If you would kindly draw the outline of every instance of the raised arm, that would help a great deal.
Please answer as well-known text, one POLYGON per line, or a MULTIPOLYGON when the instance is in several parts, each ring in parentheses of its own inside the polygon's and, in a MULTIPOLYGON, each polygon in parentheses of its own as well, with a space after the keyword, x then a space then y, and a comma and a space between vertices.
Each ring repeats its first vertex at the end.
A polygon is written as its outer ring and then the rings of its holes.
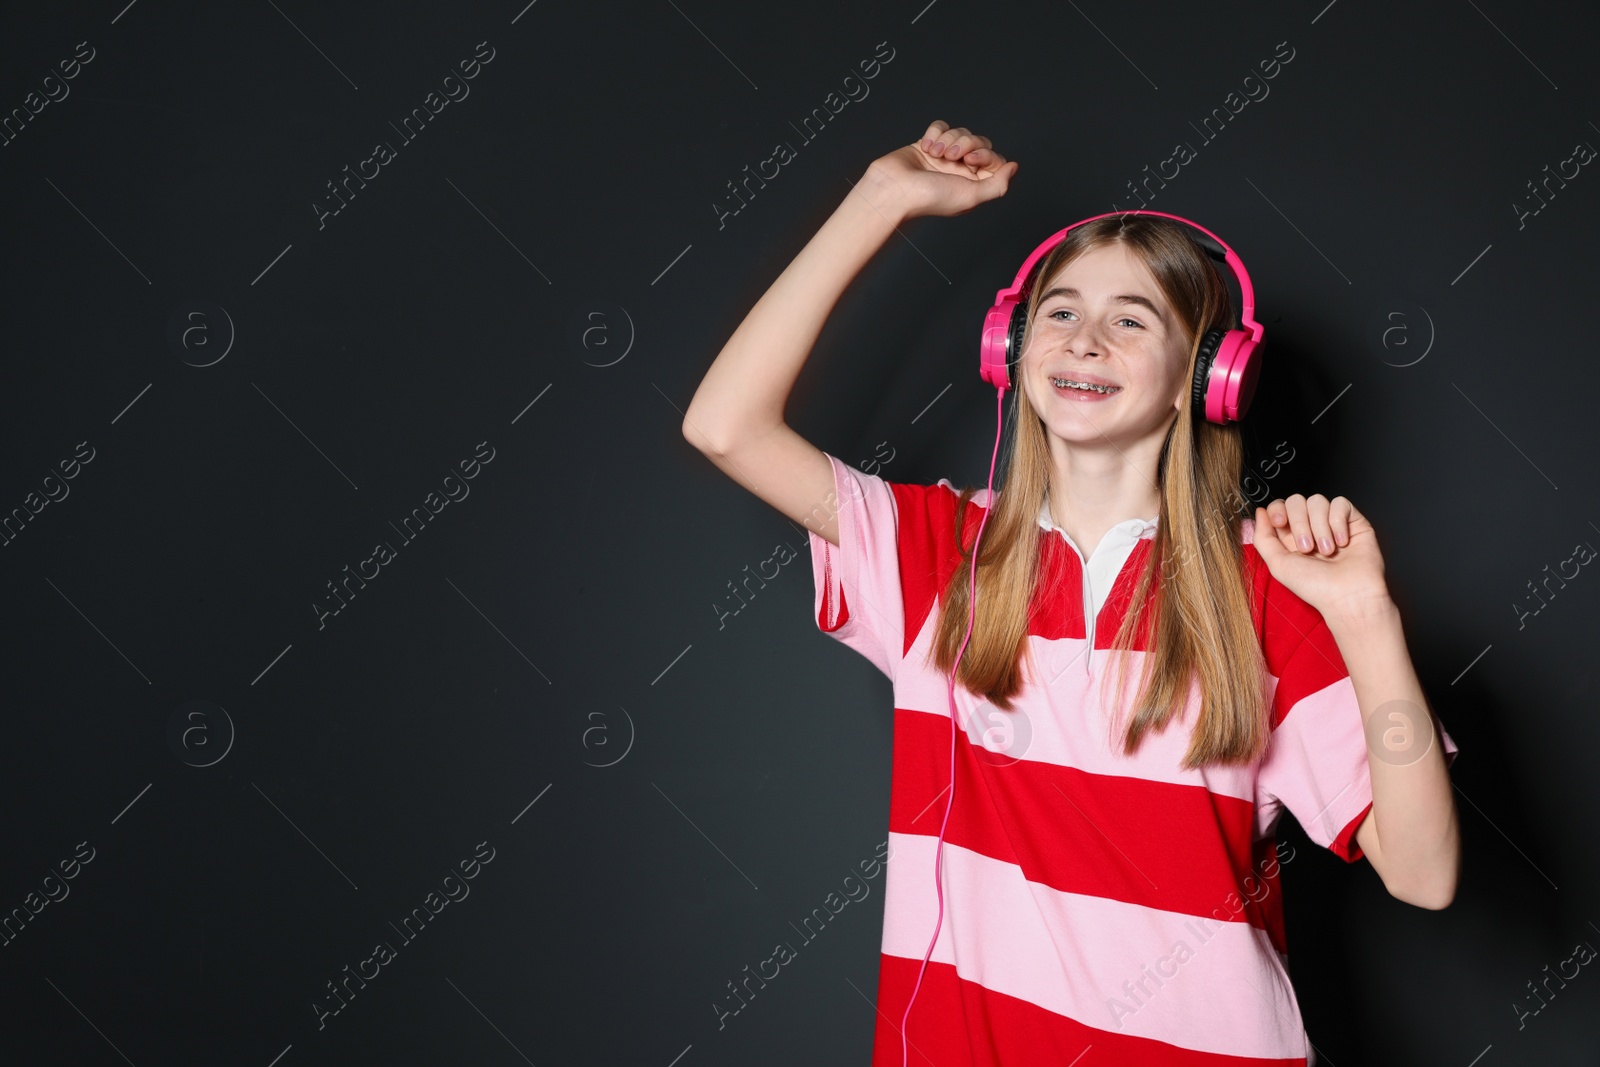
POLYGON ((690 404, 682 427, 685 438, 722 470, 779 511, 837 546, 837 506, 828 506, 834 483, 828 456, 785 424, 787 398, 827 319, 847 286, 901 223, 918 215, 957 215, 1004 194, 1018 166, 993 151, 987 139, 936 120, 920 140, 874 161, 825 223, 761 297, 715 358, 690 404), (943 145, 938 153, 928 151, 936 142, 943 145))

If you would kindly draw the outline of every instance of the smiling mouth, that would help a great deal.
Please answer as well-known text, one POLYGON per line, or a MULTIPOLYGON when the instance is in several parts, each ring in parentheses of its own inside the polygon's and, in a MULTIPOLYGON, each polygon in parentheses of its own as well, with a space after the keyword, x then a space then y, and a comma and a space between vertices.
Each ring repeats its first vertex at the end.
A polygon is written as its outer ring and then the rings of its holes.
POLYGON ((1122 391, 1120 386, 1106 386, 1089 383, 1079 382, 1064 378, 1050 378, 1051 383, 1057 388, 1081 392, 1090 392, 1105 395, 1109 395, 1122 391))

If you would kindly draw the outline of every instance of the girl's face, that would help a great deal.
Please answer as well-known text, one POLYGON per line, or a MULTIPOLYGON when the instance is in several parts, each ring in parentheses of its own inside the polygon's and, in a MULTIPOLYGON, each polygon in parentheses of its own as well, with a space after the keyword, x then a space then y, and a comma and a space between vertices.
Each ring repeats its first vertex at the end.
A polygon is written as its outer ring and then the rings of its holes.
POLYGON ((1118 242, 1086 251, 1046 282, 1020 362, 1019 377, 1028 400, 1053 435, 1075 444, 1130 442, 1165 431, 1189 392, 1187 368, 1189 344, 1175 313, 1150 272, 1137 255, 1118 242), (1108 394, 1085 392, 1064 384, 1107 383, 1116 388, 1108 394))

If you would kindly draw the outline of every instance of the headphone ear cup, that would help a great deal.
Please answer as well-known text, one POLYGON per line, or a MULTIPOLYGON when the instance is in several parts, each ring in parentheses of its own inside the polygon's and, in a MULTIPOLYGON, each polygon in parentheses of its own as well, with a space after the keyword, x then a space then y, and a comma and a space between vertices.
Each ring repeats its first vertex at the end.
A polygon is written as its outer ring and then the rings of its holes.
POLYGON ((1193 421, 1202 421, 1206 419, 1206 397, 1212 368, 1219 347, 1225 336, 1226 330, 1214 329, 1207 332, 1202 339, 1197 352, 1194 377, 1191 386, 1191 411, 1193 421))
POLYGON ((1027 300, 1021 300, 1014 307, 1012 311, 1008 336, 1007 351, 1007 361, 1008 379, 1015 388, 1016 375, 1011 372, 1011 368, 1020 364, 1027 321, 1027 300))

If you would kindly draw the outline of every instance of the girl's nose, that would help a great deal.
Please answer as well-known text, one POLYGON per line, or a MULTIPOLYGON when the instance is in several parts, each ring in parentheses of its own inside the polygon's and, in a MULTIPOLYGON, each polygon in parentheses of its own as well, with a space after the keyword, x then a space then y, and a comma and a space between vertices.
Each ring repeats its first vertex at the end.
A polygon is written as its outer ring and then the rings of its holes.
POLYGON ((1099 323, 1090 322, 1083 324, 1068 343, 1069 350, 1086 355, 1101 355, 1105 350, 1102 329, 1099 323))

